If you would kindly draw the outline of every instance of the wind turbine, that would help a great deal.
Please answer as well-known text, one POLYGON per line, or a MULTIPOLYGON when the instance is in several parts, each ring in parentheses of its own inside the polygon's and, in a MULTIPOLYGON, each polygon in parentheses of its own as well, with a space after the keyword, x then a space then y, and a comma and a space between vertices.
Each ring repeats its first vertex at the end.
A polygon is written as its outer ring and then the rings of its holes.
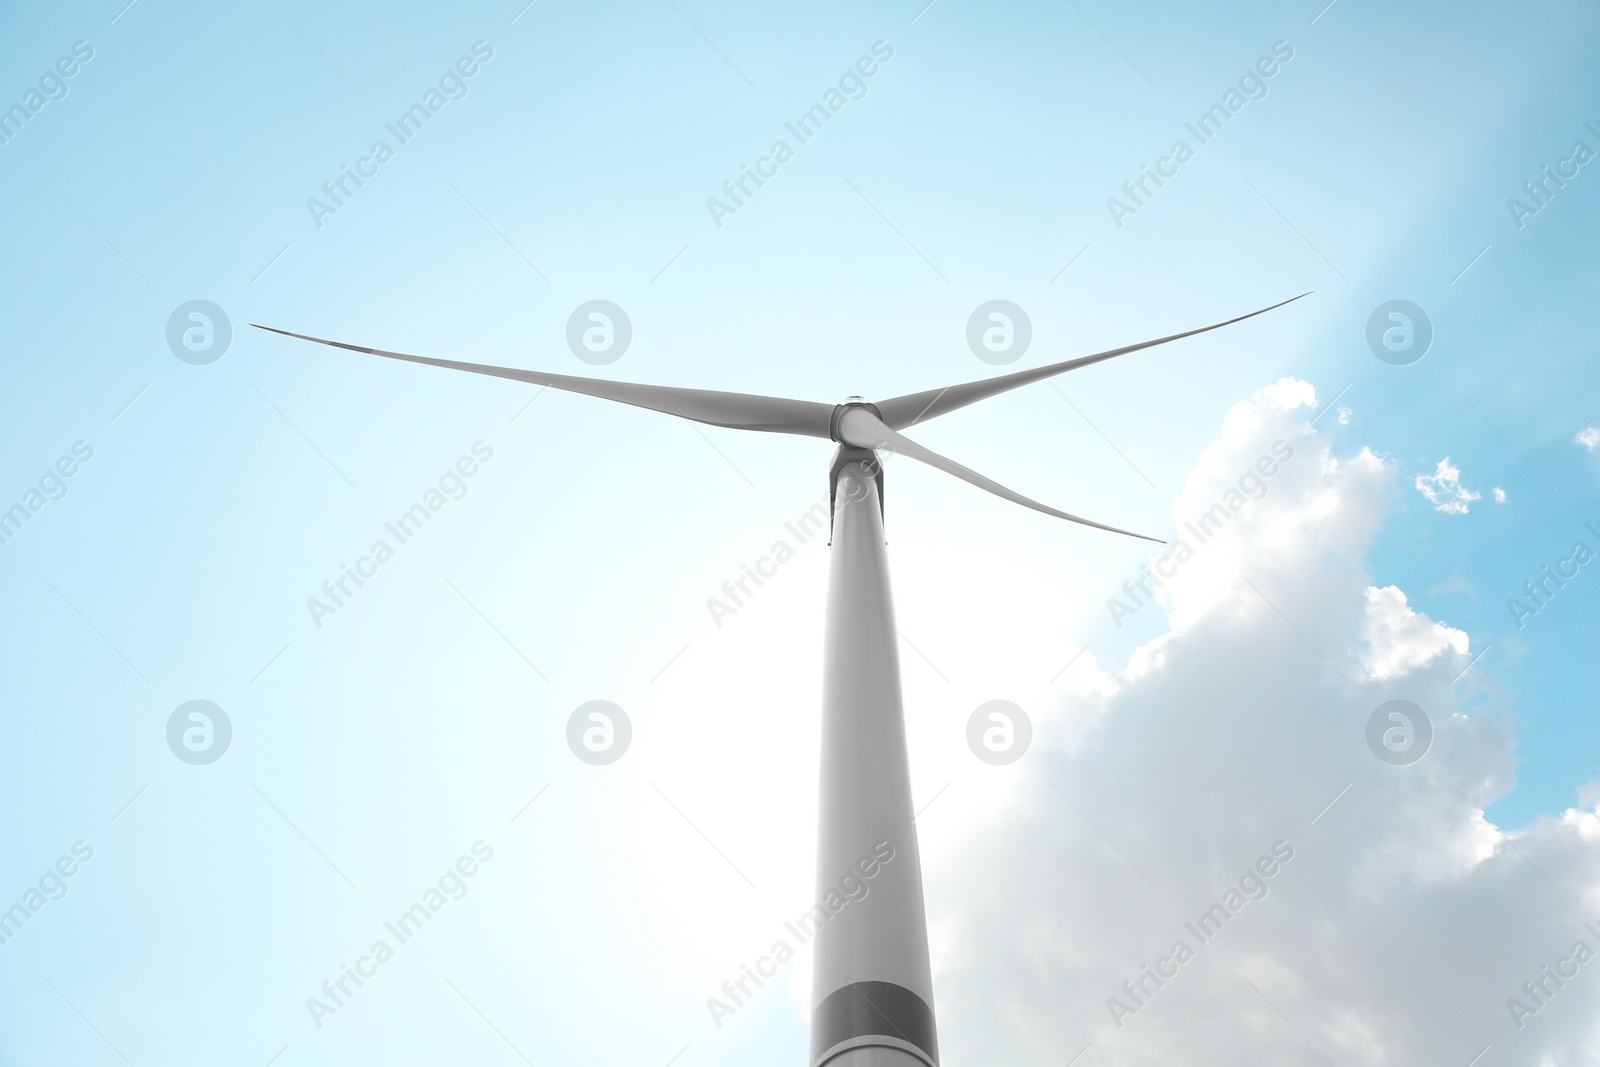
POLYGON ((715 426, 830 439, 838 444, 829 473, 833 549, 826 612, 817 875, 819 901, 882 842, 892 848, 894 862, 880 864, 867 895, 822 922, 815 939, 809 1067, 939 1067, 923 894, 905 738, 898 655, 883 530, 882 469, 876 454, 880 449, 918 460, 1019 505, 1095 529, 1155 540, 1067 513, 1027 498, 903 436, 899 431, 1001 393, 1112 358, 1231 325, 1302 298, 1296 297, 1251 313, 1203 327, 1030 370, 869 403, 854 395, 839 405, 743 394, 600 380, 427 357, 338 342, 263 326, 259 329, 356 352, 519 381, 628 404, 715 426))

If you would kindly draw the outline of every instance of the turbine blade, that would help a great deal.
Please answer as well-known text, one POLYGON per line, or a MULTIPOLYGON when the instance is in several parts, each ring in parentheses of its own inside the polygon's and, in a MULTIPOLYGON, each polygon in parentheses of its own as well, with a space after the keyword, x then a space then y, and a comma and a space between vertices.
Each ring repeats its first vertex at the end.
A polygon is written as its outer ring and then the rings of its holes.
POLYGON ((903 429, 995 395, 1063 373, 1119 356, 1224 327, 1265 313, 1309 295, 1305 293, 1257 311, 1221 322, 1168 336, 1042 367, 1001 376, 898 397, 876 403, 886 424, 895 429, 903 429))
POLYGON ((883 449, 914 459, 952 475, 1004 499, 1046 514, 1097 529, 1160 543, 1158 539, 1096 522, 1052 508, 1013 491, 986 477, 903 436, 861 406, 851 406, 840 419, 840 434, 846 443, 860 448, 883 449))
POLYGON ((696 422, 729 428, 801 435, 830 439, 833 405, 798 400, 737 393, 669 387, 579 377, 420 356, 333 341, 251 323, 258 329, 329 346, 398 360, 504 378, 586 395, 670 414, 696 422))

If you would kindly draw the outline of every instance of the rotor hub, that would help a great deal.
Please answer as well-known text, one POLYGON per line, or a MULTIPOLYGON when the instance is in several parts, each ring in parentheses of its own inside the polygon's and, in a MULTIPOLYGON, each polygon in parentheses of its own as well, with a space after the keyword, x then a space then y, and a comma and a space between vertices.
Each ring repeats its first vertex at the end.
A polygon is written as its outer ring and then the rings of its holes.
POLYGON ((866 409, 881 420, 882 414, 876 405, 866 401, 862 396, 852 395, 847 397, 843 403, 835 406, 832 412, 830 422, 830 437, 835 443, 846 444, 840 432, 840 420, 847 410, 853 407, 861 407, 866 409))

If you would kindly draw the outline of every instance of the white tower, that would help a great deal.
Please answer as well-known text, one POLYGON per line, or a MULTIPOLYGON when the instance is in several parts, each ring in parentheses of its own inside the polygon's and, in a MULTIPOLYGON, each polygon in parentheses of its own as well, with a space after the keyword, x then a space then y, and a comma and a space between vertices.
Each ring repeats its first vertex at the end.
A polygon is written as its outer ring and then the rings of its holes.
POLYGON ((812 990, 810 1067, 938 1067, 938 1055, 918 844, 914 824, 894 616, 884 540, 880 466, 871 451, 844 446, 832 467, 834 510, 825 645, 817 881, 819 902, 851 876, 867 895, 847 903, 823 925, 816 936, 812 990))

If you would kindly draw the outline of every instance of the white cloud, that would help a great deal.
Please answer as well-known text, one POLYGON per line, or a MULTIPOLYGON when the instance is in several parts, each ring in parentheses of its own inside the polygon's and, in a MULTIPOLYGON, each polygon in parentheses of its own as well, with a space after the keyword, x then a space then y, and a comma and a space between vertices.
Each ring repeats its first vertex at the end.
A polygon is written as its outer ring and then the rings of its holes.
POLYGON ((1507 495, 1503 487, 1495 486, 1492 491, 1494 501, 1499 504, 1504 504, 1507 500, 1507 495))
POLYGON ((1574 443, 1582 445, 1592 452, 1600 448, 1600 426, 1592 426, 1582 429, 1573 439, 1574 443))
POLYGON ((1508 834, 1487 821, 1481 808, 1513 787, 1513 735, 1469 677, 1453 684, 1472 656, 1467 635, 1412 608, 1400 587, 1372 582, 1365 564, 1397 472, 1368 450, 1336 457, 1327 438, 1305 425, 1310 391, 1281 383, 1229 411, 1221 436, 1201 457, 1174 511, 1183 520, 1221 498, 1255 460, 1280 440, 1294 449, 1261 498, 1238 510, 1164 589, 1171 627, 1120 665, 1085 658, 1074 669, 1081 683, 1036 726, 1035 747, 1005 778, 976 764, 918 824, 925 852, 941 1042, 947 1063, 1062 1064, 1091 1046, 1079 1064, 1268 1063, 1307 1067, 1337 1064, 1468 1063, 1491 1043, 1493 1064, 1600 1063, 1600 956, 1588 962, 1519 1030, 1506 1003, 1582 940, 1600 952, 1600 875, 1600 786, 1587 790, 1579 808, 1508 834), (1427 755, 1407 767, 1381 762, 1366 745, 1367 721, 1379 704, 1401 697, 1424 707, 1434 733, 1427 755), (1294 857, 1275 866, 1264 899, 1244 904, 1206 944, 1187 928, 1280 841, 1294 857), (1158 987, 1143 975, 1182 939, 1195 953, 1158 987), (1133 1005, 1122 983, 1145 982, 1136 1013, 1114 1022, 1108 997, 1133 1005), (1053 742, 1060 719, 1092 724, 1069 745, 1053 742))
POLYGON ((1368 587, 1365 591, 1367 606, 1362 628, 1361 664, 1372 680, 1381 681, 1412 673, 1426 666, 1442 653, 1451 652, 1458 656, 1467 656, 1469 644, 1468 634, 1436 622, 1410 608, 1405 595, 1398 587, 1391 585, 1383 588, 1368 587))
POLYGON ((1303 552, 1305 544, 1323 544, 1341 535, 1325 521, 1338 501, 1318 487, 1331 471, 1345 470, 1353 484, 1361 485, 1361 503, 1348 502, 1377 516, 1388 480, 1377 457, 1365 450, 1345 460, 1335 459, 1300 415, 1316 408, 1315 390, 1302 380, 1283 379, 1233 406, 1225 418, 1221 437, 1203 451, 1172 511, 1175 524, 1194 555, 1163 588, 1174 630, 1183 630, 1231 598, 1248 561, 1270 565, 1303 552), (1239 487, 1252 471, 1260 474, 1263 456, 1274 461, 1265 468, 1274 472, 1239 487), (1231 516, 1216 529, 1206 517, 1220 515, 1219 504, 1231 516))
POLYGON ((1440 460, 1433 475, 1417 475, 1414 486, 1435 506, 1436 511, 1448 514, 1468 514, 1470 503, 1481 499, 1481 493, 1467 489, 1461 485, 1459 469, 1453 466, 1448 456, 1440 460))

